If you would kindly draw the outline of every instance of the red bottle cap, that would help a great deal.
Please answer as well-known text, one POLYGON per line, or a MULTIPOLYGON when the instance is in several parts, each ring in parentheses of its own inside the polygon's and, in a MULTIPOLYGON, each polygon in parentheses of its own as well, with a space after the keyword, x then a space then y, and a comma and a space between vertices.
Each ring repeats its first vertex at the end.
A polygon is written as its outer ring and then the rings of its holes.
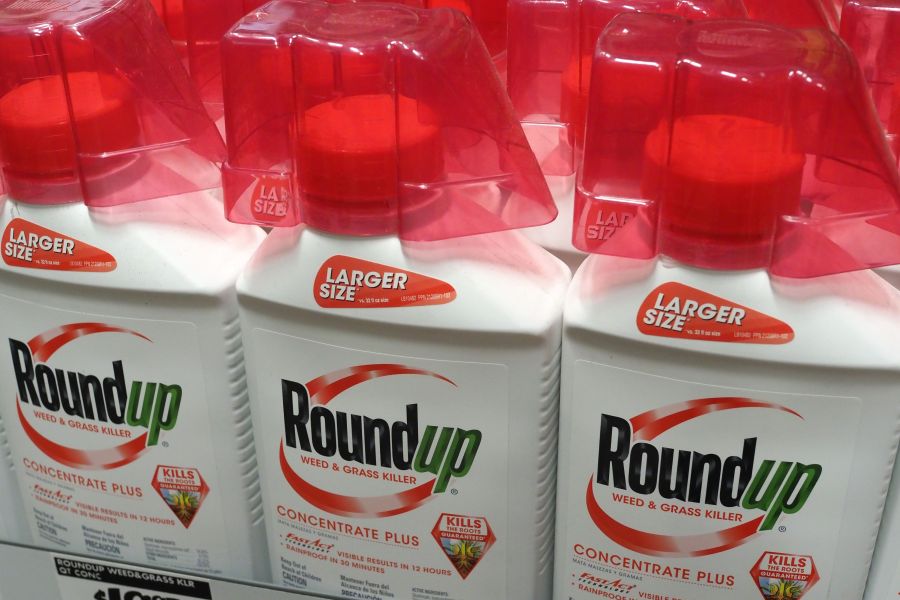
POLYGON ((699 114, 683 116, 671 122, 663 122, 647 136, 641 194, 645 198, 664 198, 659 207, 658 252, 696 266, 716 268, 724 261, 728 269, 755 268, 768 262, 777 215, 790 214, 799 198, 806 156, 797 150, 788 130, 769 122, 732 114, 699 114), (718 152, 709 153, 712 139, 718 152))
POLYGON ((835 0, 744 0, 750 18, 792 28, 822 28, 837 31, 840 20, 840 11, 835 0))
POLYGON ((0 0, 0 165, 9 195, 17 200, 38 203, 59 203, 82 199, 91 206, 119 204, 216 187, 220 179, 215 163, 223 159, 224 147, 212 122, 208 119, 168 37, 155 14, 143 0, 65 0, 42 3, 0 0), (142 39, 140 49, 132 43, 142 39))
POLYGON ((545 224, 557 216, 552 199, 482 40, 466 17, 456 10, 428 10, 393 4, 326 3, 313 0, 277 0, 233 28, 223 42, 226 121, 230 156, 223 172, 228 217, 237 222, 279 226, 307 225, 338 234, 375 235, 396 233, 408 240, 433 240, 545 224))
POLYGON ((846 0, 841 25, 841 36, 856 55, 869 86, 879 115, 884 123, 893 144, 895 152, 900 156, 900 0, 846 0))
POLYGON ((647 259, 662 254, 694 266, 723 270, 767 267, 775 275, 806 277, 900 263, 900 177, 881 134, 857 64, 835 34, 822 30, 792 30, 768 24, 745 21, 690 21, 673 16, 632 14, 617 17, 601 36, 594 65, 583 158, 578 174, 573 242, 588 252, 647 259), (604 90, 623 81, 633 88, 654 90, 654 99, 632 105, 610 105, 604 90))
POLYGON ((95 155, 126 150, 134 146, 139 134, 137 112, 130 88, 120 79, 105 73, 80 71, 69 73, 67 77, 52 76, 35 79, 12 89, 0 99, 0 147, 2 147, 5 170, 15 176, 30 178, 74 177, 77 171, 75 140, 71 133, 70 115, 80 131, 79 142, 82 152, 95 155), (66 87, 77 102, 70 107, 67 103, 66 87))
MULTIPOLYGON (((678 15, 695 19, 718 18, 745 18, 747 14, 741 0, 567 0, 563 2, 546 2, 542 0, 510 0, 509 51, 509 93, 545 173, 549 175, 564 175, 574 173, 575 161, 573 149, 581 145, 592 61, 597 39, 608 24, 618 14, 637 11, 678 15)), ((632 87, 624 83, 606 91, 608 100, 614 104, 641 102, 643 97, 652 95, 650 91, 632 87)))

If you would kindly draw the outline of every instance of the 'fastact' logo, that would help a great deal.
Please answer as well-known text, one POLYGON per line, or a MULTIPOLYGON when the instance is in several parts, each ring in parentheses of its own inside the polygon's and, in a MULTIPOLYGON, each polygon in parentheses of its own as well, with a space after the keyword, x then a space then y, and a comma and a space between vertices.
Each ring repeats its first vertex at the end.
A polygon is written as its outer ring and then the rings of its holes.
MULTIPOLYGON (((415 509, 430 495, 445 493, 451 480, 465 477, 472 469, 482 441, 482 433, 478 430, 428 425, 420 432, 418 404, 405 405, 405 419, 393 420, 333 410, 325 405, 353 386, 375 378, 394 375, 421 375, 452 383, 440 375, 401 365, 361 365, 342 372, 329 374, 305 384, 283 379, 281 384, 284 421, 284 436, 281 449, 282 470, 291 486, 303 497, 320 508, 338 514, 361 516, 387 516, 415 509), (340 457, 345 462, 434 476, 425 483, 390 497, 354 499, 354 510, 332 500, 338 496, 312 486, 289 466, 285 452, 285 447, 326 458, 340 457), (367 512, 366 505, 379 506, 371 514, 367 512)), ((416 481, 414 477, 396 475, 383 478, 393 482, 416 481)))
POLYGON ((588 512, 593 521, 608 537, 627 548, 653 555, 703 556, 728 550, 744 543, 759 532, 772 530, 782 516, 798 513, 810 499, 823 473, 822 465, 790 461, 762 460, 757 465, 758 437, 744 438, 739 453, 727 456, 690 449, 674 448, 654 443, 655 438, 682 424, 714 412, 744 408, 759 408, 779 411, 803 419, 796 412, 778 405, 746 398, 705 398, 664 407, 626 419, 605 413, 601 416, 596 475, 589 484, 586 499, 588 512), (663 501, 671 500, 689 504, 740 509, 763 512, 761 516, 745 520, 740 512, 734 515, 740 524, 724 530, 689 536, 669 536, 632 529, 617 521, 600 506, 593 489, 594 485, 628 491, 638 496, 660 496, 663 512, 701 517, 718 511, 694 508, 675 510, 663 501))
POLYGON ((20 423, 26 434, 45 454, 61 463, 78 468, 106 469, 118 467, 137 459, 145 450, 158 444, 162 432, 171 430, 176 426, 182 398, 182 389, 180 385, 127 380, 123 360, 112 361, 109 372, 101 374, 88 374, 53 366, 48 362, 58 350, 76 340, 96 333, 120 333, 151 341, 137 332, 97 323, 75 323, 39 335, 27 343, 9 338, 12 366, 18 393, 17 404, 20 423), (147 430, 127 443, 112 449, 84 450, 61 446, 38 431, 27 419, 22 407, 33 407, 42 421, 62 423, 69 419, 68 435, 73 429, 91 434, 131 435, 110 429, 100 424, 125 426, 147 430))

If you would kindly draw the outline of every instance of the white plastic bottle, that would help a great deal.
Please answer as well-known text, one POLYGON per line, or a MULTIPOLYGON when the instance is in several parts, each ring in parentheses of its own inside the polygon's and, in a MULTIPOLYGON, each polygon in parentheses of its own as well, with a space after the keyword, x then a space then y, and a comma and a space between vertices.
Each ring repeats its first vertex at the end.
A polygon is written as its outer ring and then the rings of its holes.
POLYGON ((900 484, 900 461, 895 461, 892 487, 887 499, 882 526, 878 539, 866 589, 865 600, 879 600, 892 599, 900 596, 900 484))
POLYGON ((234 194, 233 215, 269 216, 273 225, 287 225, 300 213, 305 224, 272 231, 238 282, 274 579, 281 584, 334 596, 384 598, 545 598, 550 593, 561 305, 570 276, 564 264, 510 228, 544 222, 554 215, 552 200, 480 40, 460 13, 448 10, 421 10, 398 6, 286 1, 267 5, 267 19, 244 20, 223 41, 229 152, 225 195, 234 194), (290 98, 265 96, 246 64, 263 74, 294 62, 290 98))
MULTIPOLYGON (((894 472, 890 484, 890 488, 885 505, 882 525, 879 533, 865 594, 865 600, 882 600, 900 597, 900 461, 895 460, 894 472)), ((895 288, 900 289, 900 267, 889 267, 877 270, 878 274, 895 288)))
POLYGON ((0 429, 0 542, 5 541, 20 543, 30 543, 32 538, 25 520, 25 513, 16 479, 14 463, 9 445, 4 432, 0 429))
POLYGON ((555 599, 620 598, 720 599, 803 598, 858 600, 862 597, 900 432, 900 294, 865 267, 897 262, 898 179, 854 63, 833 33, 788 31, 774 26, 726 21, 692 22, 656 15, 627 15, 614 20, 600 40, 593 77, 631 69, 629 80, 668 90, 644 115, 595 113, 592 97, 579 188, 594 210, 624 223, 605 243, 585 246, 594 252, 576 274, 566 302, 563 350, 555 599), (591 195, 595 165, 613 150, 634 156, 632 194, 591 195))
POLYGON ((149 4, 136 0, 77 0, 64 6, 0 1, 0 163, 9 190, 0 207, 0 333, 4 341, 0 412, 8 435, 34 542, 68 552, 242 578, 266 578, 267 559, 234 285, 239 272, 263 238, 261 230, 228 224, 214 191, 223 146, 149 4), (125 46, 134 39, 144 40, 139 50, 125 46))
MULTIPOLYGON (((841 35, 858 59, 864 76, 870 87, 877 112, 885 127, 885 131, 896 156, 900 159, 900 60, 896 48, 900 40, 900 4, 893 0, 848 0, 843 7, 841 23, 841 35)), ((865 596, 866 600, 897 599, 900 595, 900 466, 895 466, 891 490, 886 503, 883 524, 879 535, 865 596)), ((895 287, 900 286, 900 268, 889 267, 877 270, 879 274, 895 287)))
MULTIPOLYGON (((900 461, 896 460, 889 493, 886 500, 882 525, 879 533, 865 594, 865 600, 882 600, 900 597, 900 461)), ((896 288, 900 287, 900 270, 896 266, 877 270, 879 274, 896 288)))

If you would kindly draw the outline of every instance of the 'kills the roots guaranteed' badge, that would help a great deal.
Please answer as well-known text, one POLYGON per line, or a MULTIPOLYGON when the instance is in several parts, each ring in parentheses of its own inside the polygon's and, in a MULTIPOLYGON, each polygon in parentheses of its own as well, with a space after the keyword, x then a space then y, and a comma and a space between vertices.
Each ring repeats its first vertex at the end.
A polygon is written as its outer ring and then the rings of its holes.
POLYGON ((186 529, 189 528, 209 492, 208 486, 197 469, 168 466, 159 466, 156 471, 152 485, 186 529))
POLYGON ((751 574, 765 600, 800 600, 819 580, 819 575, 812 556, 788 554, 776 552, 765 552, 751 570, 751 574))
POLYGON ((485 556, 496 540, 488 522, 485 518, 443 513, 440 517, 432 533, 433 536, 462 578, 466 579, 485 556))

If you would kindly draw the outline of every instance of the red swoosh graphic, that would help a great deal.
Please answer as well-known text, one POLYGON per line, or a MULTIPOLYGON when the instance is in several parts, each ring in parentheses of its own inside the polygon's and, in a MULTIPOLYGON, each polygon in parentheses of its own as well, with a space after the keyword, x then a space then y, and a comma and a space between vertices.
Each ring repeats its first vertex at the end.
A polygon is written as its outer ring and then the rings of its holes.
POLYGON ((425 483, 396 494, 361 498, 336 494, 314 486, 299 476, 289 465, 282 442, 279 450, 281 469, 287 481, 294 491, 312 505, 329 513, 343 516, 359 518, 378 518, 398 515, 414 510, 430 499, 435 480, 431 479, 425 483))
POLYGON ((784 406, 745 398, 733 397, 720 397, 693 400, 675 404, 645 412, 634 417, 630 420, 633 431, 633 440, 649 441, 669 430, 688 421, 714 412, 745 408, 764 408, 782 411, 803 418, 800 414, 784 406))
MULTIPOLYGON (((21 408, 21 401, 17 396, 16 401, 19 420, 28 438, 48 457, 60 463, 70 467, 88 470, 110 470, 126 465, 140 458, 148 449, 146 445, 148 434, 144 433, 136 439, 112 448, 92 450, 84 450, 63 446, 42 435, 28 422, 21 408)), ((58 350, 74 340, 90 335, 102 333, 126 333, 151 342, 149 338, 135 331, 101 323, 84 322, 68 324, 40 334, 27 343, 34 357, 42 362, 49 360, 58 350)))
POLYGON ((593 479, 588 481, 586 500, 588 512, 593 522, 605 535, 618 544, 633 551, 652 556, 685 557, 701 557, 729 550, 747 542, 756 535, 764 516, 731 528, 703 534, 679 536, 663 535, 646 532, 631 528, 615 520, 600 507, 593 493, 593 479))
POLYGON ((367 381, 382 377, 398 375, 420 375, 434 377, 455 386, 454 382, 439 374, 429 371, 398 364, 370 364, 356 366, 326 374, 308 382, 306 386, 312 404, 326 405, 337 396, 349 389, 367 381))
MULTIPOLYGON (((287 458, 282 440, 279 449, 281 470, 289 484, 297 494, 316 507, 336 515, 361 518, 377 518, 398 515, 414 510, 430 499, 435 479, 429 481, 396 494, 360 498, 336 494, 317 487, 305 480, 292 469, 287 458)), ((351 367, 323 375, 307 383, 306 387, 312 404, 325 405, 350 388, 381 377, 400 375, 417 375, 435 378, 455 386, 453 381, 439 374, 429 371, 398 364, 368 364, 351 367)))
MULTIPOLYGON (((660 535, 642 531, 629 527, 615 520, 600 507, 593 493, 593 477, 588 482, 586 502, 589 514, 597 527, 612 540, 626 548, 649 555, 664 556, 699 557, 726 551, 747 542, 757 533, 764 516, 731 528, 704 534, 681 536, 660 535)), ((714 412, 747 408, 763 408, 785 412, 803 419, 802 415, 781 405, 739 397, 717 397, 713 398, 698 399, 666 406, 637 415, 630 420, 634 440, 650 441, 665 432, 688 421, 714 412)))
POLYGON ((117 468, 133 462, 148 450, 146 443, 148 434, 144 433, 137 438, 119 446, 106 449, 90 450, 81 450, 67 447, 56 443, 42 435, 28 423, 17 397, 17 409, 20 422, 27 436, 43 453, 53 460, 70 467, 91 470, 108 470, 117 468))
POLYGON ((28 342, 28 346, 36 359, 45 362, 62 347, 74 340, 84 336, 101 333, 127 333, 151 342, 146 336, 132 330, 100 323, 85 322, 65 325, 40 334, 28 342))

